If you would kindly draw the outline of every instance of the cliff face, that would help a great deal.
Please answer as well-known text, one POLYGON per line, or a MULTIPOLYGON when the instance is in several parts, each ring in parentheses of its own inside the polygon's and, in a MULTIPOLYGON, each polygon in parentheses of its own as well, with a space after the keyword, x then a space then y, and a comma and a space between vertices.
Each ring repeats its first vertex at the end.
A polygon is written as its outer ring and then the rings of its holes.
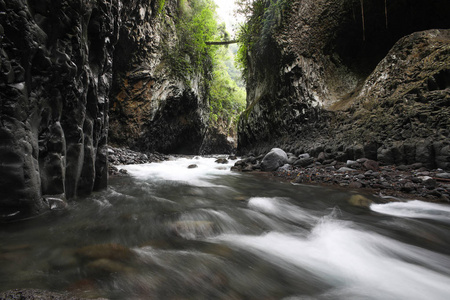
POLYGON ((62 200, 91 192, 94 189, 105 187, 107 180, 106 150, 108 119, 107 113, 112 72, 112 56, 117 37, 119 24, 118 1, 87 1, 83 0, 41 1, 0 0, 0 54, 1 58, 0 87, 0 141, 0 188, 1 194, 0 209, 3 216, 12 215, 19 216, 37 212, 47 207, 46 198, 62 200))
MULTIPOLYGON (((206 73, 191 74, 186 78, 172 72, 170 66, 171 62, 167 54, 173 52, 179 40, 176 28, 176 19, 180 13, 179 1, 171 0, 163 1, 165 7, 161 7, 161 1, 153 1, 148 2, 134 0, 127 3, 122 12, 122 26, 120 30, 120 37, 114 56, 114 86, 110 114, 110 139, 111 143, 123 146, 128 146, 144 151, 156 151, 167 153, 197 154, 201 146, 206 129, 209 111, 203 77, 208 73, 208 66, 205 66, 206 73)), ((176 57, 182 54, 174 53, 176 57)))
POLYGON ((271 30, 262 31, 263 39, 255 40, 255 48, 249 53, 247 110, 240 119, 238 148, 240 152, 267 152, 274 145, 294 153, 309 152, 314 155, 324 151, 345 160, 366 156, 387 163, 401 163, 421 161, 430 166, 449 166, 444 163, 449 135, 446 119, 448 112, 448 86, 448 33, 444 30, 416 34, 395 43, 401 38, 416 31, 434 28, 450 28, 450 21, 446 16, 450 10, 449 1, 388 1, 386 7, 384 1, 364 1, 364 13, 360 1, 291 1, 289 7, 273 15, 275 20, 269 20, 270 14, 266 14, 263 22, 273 24, 271 30), (409 152, 402 146, 406 143, 417 151, 417 157, 406 159, 404 155, 391 154, 409 152), (422 119, 412 111, 425 113, 422 119), (411 122, 412 129, 403 127, 411 122))

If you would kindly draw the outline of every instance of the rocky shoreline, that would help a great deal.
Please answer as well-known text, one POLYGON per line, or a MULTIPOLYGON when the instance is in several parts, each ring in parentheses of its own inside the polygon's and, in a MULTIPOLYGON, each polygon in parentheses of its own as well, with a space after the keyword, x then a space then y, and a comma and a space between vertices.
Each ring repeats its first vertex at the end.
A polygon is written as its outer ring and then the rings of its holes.
MULTIPOLYGON (((38 300, 38 299, 42 300, 46 299, 57 300, 87 300, 87 298, 82 298, 72 295, 68 293, 60 293, 52 292, 44 290, 32 289, 14 289, 16 290, 11 290, 0 293, 0 300, 38 300)), ((104 298, 95 298, 98 300, 107 300, 104 298)))
POLYGON ((274 148, 269 154, 257 156, 250 154, 237 162, 232 170, 244 172, 270 172, 275 177, 298 184, 305 184, 328 185, 354 190, 369 192, 379 195, 390 201, 405 199, 417 199, 436 202, 450 203, 450 173, 440 169, 428 169, 420 163, 409 165, 381 165, 375 161, 364 158, 354 161, 349 159, 345 162, 329 159, 322 153, 315 157, 311 157, 307 152, 298 156, 291 153, 285 153, 282 149, 279 155, 273 155, 274 148))
MULTIPOLYGON (((406 199, 417 199, 435 202, 450 203, 450 172, 439 169, 429 169, 420 163, 408 165, 381 165, 376 161, 365 158, 354 160, 341 161, 334 159, 329 159, 327 154, 320 153, 316 158, 307 153, 298 155, 287 153, 280 149, 282 157, 276 156, 269 166, 268 154, 256 156, 250 153, 238 160, 232 170, 240 172, 263 172, 279 179, 297 184, 327 185, 375 194, 391 201, 406 199)), ((109 146, 109 176, 120 176, 127 175, 126 170, 120 169, 120 165, 131 164, 142 164, 169 160, 171 156, 158 153, 141 153, 125 148, 117 148, 109 146)))
POLYGON ((132 150, 128 148, 121 148, 110 146, 108 146, 108 163, 109 161, 108 169, 108 173, 110 176, 125 175, 127 174, 126 170, 118 168, 118 166, 122 165, 143 164, 168 160, 169 156, 161 154, 156 152, 152 153, 147 153, 137 152, 132 150))

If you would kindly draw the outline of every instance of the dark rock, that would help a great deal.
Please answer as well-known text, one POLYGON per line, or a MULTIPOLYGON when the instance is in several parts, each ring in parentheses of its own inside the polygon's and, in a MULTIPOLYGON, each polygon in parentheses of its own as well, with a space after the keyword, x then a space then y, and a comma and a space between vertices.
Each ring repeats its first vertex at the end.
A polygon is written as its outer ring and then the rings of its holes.
POLYGON ((427 178, 423 180, 423 183, 426 188, 430 190, 435 188, 437 184, 436 180, 435 180, 431 178, 427 178))
POLYGON ((251 172, 255 170, 256 168, 257 167, 250 164, 247 165, 240 171, 245 172, 251 172))
POLYGON ((450 179, 450 173, 440 173, 436 174, 436 177, 444 179, 450 179))
POLYGON ((414 183, 421 183, 424 181, 422 179, 417 177, 414 177, 410 180, 414 183))
POLYGON ((278 169, 281 166, 287 163, 288 159, 286 153, 281 149, 277 148, 273 148, 270 152, 265 155, 261 163, 261 169, 264 171, 274 171, 278 169))
POLYGON ((379 166, 378 162, 372 160, 368 160, 364 162, 363 165, 366 170, 370 170, 375 172, 379 170, 379 166))
POLYGON ((357 170, 350 168, 346 167, 342 167, 337 170, 337 171, 342 173, 347 172, 354 172, 357 170))
POLYGON ((305 167, 306 167, 314 163, 314 159, 312 158, 302 158, 304 159, 299 159, 294 162, 294 166, 305 167))
POLYGON ((309 153, 305 153, 301 154, 297 157, 300 159, 306 159, 310 158, 310 157, 309 153))
POLYGON ((236 146, 234 141, 227 137, 227 135, 219 131, 219 129, 215 127, 209 127, 203 139, 203 141, 198 154, 204 155, 217 154, 229 154, 235 151, 236 146))
POLYGON ((362 188, 363 185, 359 182, 357 181, 353 181, 355 182, 351 182, 348 187, 351 189, 357 189, 362 188))
POLYGON ((198 165, 194 164, 192 164, 188 166, 188 169, 191 169, 198 168, 198 165))
POLYGON ((361 165, 356 161, 350 160, 347 160, 346 165, 348 167, 353 168, 357 168, 361 165))
POLYGON ((45 201, 51 210, 62 210, 66 208, 68 204, 64 198, 64 195, 55 195, 49 196, 51 195, 45 195, 46 196, 43 196, 44 201, 45 201))
POLYGON ((318 156, 317 157, 317 161, 318 161, 325 164, 324 162, 326 161, 326 154, 324 152, 320 152, 318 156))
POLYGON ((216 160, 215 163, 222 164, 227 164, 228 162, 228 160, 224 158, 220 158, 216 160))
POLYGON ((59 293, 41 290, 33 289, 16 289, 12 290, 6 291, 0 293, 0 299, 11 300, 38 300, 36 299, 42 300, 46 299, 59 300, 86 300, 86 298, 80 298, 70 294, 71 293, 59 293))
POLYGON ((63 194, 65 198, 70 199, 105 187, 107 183, 107 138, 109 98, 112 74, 112 58, 120 22, 119 6, 114 2, 99 1, 85 6, 74 0, 66 0, 43 7, 41 1, 0 1, 1 48, 0 52, 1 68, 0 79, 1 119, 0 134, 1 143, 0 150, 0 189, 2 194, 0 205, 2 211, 19 210, 19 217, 42 212, 45 206, 42 195, 63 194))
POLYGON ((415 190, 416 188, 415 184, 411 182, 408 182, 404 184, 401 189, 403 191, 409 193, 415 190))

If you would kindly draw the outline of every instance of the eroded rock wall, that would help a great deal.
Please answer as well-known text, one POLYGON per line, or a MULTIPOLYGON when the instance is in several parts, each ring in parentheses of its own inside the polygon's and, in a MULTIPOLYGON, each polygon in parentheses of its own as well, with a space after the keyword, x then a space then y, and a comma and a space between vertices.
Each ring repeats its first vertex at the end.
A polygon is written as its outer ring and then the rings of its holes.
POLYGON ((275 15, 273 31, 266 30, 264 39, 255 40, 255 47, 249 54, 247 111, 240 117, 238 149, 240 153, 266 153, 273 147, 279 147, 294 153, 309 152, 314 155, 324 152, 343 160, 366 156, 387 163, 401 163, 421 161, 430 166, 446 166, 444 155, 449 135, 445 129, 448 110, 447 100, 449 91, 445 84, 432 82, 446 82, 449 54, 445 48, 448 43, 445 30, 410 36, 396 44, 399 39, 416 31, 437 28, 450 28, 450 21, 446 16, 450 10, 450 3, 446 1, 364 1, 364 14, 360 1, 303 0, 288 2, 291 6, 275 15), (426 159, 421 153, 412 160, 401 157, 393 159, 389 153, 398 151, 396 145, 403 145, 406 141, 415 143, 419 149, 426 148, 429 153, 426 159), (411 119, 412 110, 424 111, 424 117, 411 119), (427 104, 418 109, 418 102, 408 101, 413 98, 427 104), (413 119, 413 129, 402 128, 413 119), (426 82, 439 88, 430 90, 426 82), (412 88, 411 81, 418 83, 412 88), (399 115, 398 111, 409 111, 399 115), (421 95, 414 98, 410 94, 421 95))
MULTIPOLYGON (((167 153, 198 154, 206 131, 209 108, 207 104, 204 74, 191 74, 186 77, 179 76, 171 71, 170 61, 167 57, 167 52, 176 57, 181 54, 176 52, 175 47, 179 40, 176 28, 176 19, 179 13, 181 2, 173 0, 165 0, 164 7, 160 7, 161 1, 144 1, 132 0, 127 3, 122 12, 122 26, 120 30, 120 39, 117 45, 114 58, 114 89, 112 93, 112 101, 110 113, 110 143, 121 146, 128 146, 141 151, 155 151, 167 153)), ((204 66, 207 71, 209 66, 204 66)))
POLYGON ((48 206, 45 201, 48 196, 66 199, 89 193, 93 190, 105 187, 107 182, 107 151, 108 105, 112 74, 112 55, 118 36, 120 2, 116 1, 63 0, 59 1, 43 0, 38 1, 0 0, 0 55, 1 59, 0 86, 0 162, 0 211, 2 216, 24 216, 42 211, 48 206))

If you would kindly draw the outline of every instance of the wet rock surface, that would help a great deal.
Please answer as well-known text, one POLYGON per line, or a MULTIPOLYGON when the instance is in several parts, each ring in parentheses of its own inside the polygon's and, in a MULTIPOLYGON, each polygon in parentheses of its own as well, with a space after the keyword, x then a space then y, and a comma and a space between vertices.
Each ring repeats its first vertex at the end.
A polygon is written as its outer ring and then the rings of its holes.
POLYGON ((20 217, 41 212, 48 208, 41 195, 63 195, 68 199, 105 187, 107 182, 107 155, 106 150, 108 119, 107 115, 112 71, 112 56, 118 33, 119 8, 116 2, 100 1, 86 5, 79 0, 51 1, 9 1, 0 1, 0 60, 0 123, 0 160, 2 164, 0 170, 1 210, 7 214, 17 212, 20 217))

